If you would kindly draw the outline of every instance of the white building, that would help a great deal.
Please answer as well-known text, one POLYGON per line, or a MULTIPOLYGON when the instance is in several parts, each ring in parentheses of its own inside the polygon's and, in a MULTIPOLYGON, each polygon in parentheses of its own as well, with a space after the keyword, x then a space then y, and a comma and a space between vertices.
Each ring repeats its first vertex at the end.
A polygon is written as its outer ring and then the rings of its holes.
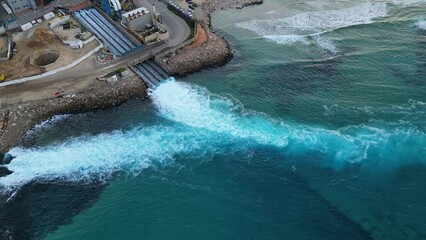
POLYGON ((18 12, 27 9, 35 9, 37 6, 35 0, 6 0, 6 2, 13 12, 18 12))
POLYGON ((147 27, 148 26, 153 26, 153 22, 151 13, 145 8, 142 7, 128 12, 124 14, 122 14, 122 19, 127 28, 132 29, 138 31, 144 31, 147 27))

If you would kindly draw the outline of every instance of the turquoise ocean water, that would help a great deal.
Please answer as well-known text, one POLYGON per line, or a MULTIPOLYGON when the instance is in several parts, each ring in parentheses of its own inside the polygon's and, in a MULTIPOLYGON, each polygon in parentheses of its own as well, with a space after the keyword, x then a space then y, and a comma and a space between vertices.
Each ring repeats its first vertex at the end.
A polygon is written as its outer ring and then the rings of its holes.
POLYGON ((228 39, 234 50, 235 58, 228 64, 220 68, 201 72, 182 79, 171 79, 150 92, 151 101, 134 100, 116 108, 78 115, 59 116, 38 126, 28 133, 22 145, 11 150, 17 157, 9 166, 14 173, 0 180, 3 195, 11 198, 0 210, 0 238, 12 236, 16 239, 426 239, 426 56, 426 2, 421 0, 367 1, 289 1, 267 0, 262 6, 217 12, 212 17, 217 31, 228 39))

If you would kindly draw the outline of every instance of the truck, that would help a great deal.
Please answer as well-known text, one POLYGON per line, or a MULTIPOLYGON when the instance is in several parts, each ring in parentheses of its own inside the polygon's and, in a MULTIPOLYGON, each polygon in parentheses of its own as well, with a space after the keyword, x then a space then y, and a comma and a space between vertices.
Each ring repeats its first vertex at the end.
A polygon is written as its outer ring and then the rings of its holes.
POLYGON ((43 17, 46 21, 51 19, 56 15, 52 12, 48 12, 50 13, 45 14, 43 17))
POLYGON ((31 29, 33 26, 34 25, 30 22, 29 22, 27 23, 26 23, 21 26, 21 30, 24 31, 31 29))

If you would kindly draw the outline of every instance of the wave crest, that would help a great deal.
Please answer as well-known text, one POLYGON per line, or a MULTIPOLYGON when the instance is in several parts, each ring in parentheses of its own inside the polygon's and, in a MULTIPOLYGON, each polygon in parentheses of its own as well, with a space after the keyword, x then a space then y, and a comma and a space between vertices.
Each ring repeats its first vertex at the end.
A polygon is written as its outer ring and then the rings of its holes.
MULTIPOLYGON (((284 18, 269 20, 254 20, 238 23, 235 25, 240 28, 249 30, 265 38, 278 44, 291 44, 297 42, 307 43, 311 37, 342 28, 364 24, 371 24, 375 18, 383 17, 387 15, 387 3, 365 3, 344 9, 324 11, 307 12, 284 18)), ((315 43, 321 48, 330 49, 336 49, 336 46, 330 47, 331 40, 328 40, 328 45, 323 45, 324 41, 315 41, 317 39, 313 39, 315 43)))
POLYGON ((416 24, 417 27, 421 29, 426 30, 426 20, 419 20, 416 24))

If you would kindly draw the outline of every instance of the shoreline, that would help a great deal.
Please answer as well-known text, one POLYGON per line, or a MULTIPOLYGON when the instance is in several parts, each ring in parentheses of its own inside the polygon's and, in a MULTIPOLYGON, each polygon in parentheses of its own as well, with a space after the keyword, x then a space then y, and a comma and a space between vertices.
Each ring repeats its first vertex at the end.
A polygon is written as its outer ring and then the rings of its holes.
POLYGON ((222 0, 215 0, 211 1, 207 0, 200 0, 202 8, 197 10, 202 12, 196 12, 197 19, 206 36, 206 41, 194 48, 189 50, 184 50, 185 47, 178 49, 167 55, 162 57, 156 57, 156 62, 158 63, 173 76, 182 77, 205 70, 222 66, 232 60, 233 56, 232 48, 227 40, 219 34, 216 34, 213 26, 211 22, 211 14, 214 12, 229 9, 242 9, 246 7, 256 6, 263 4, 264 0, 234 0, 230 1, 222 0))
MULTIPOLYGON (((69 93, 59 98, 52 98, 45 100, 34 100, 19 104, 8 106, 0 110, 0 152, 7 152, 12 148, 19 145, 26 133, 36 125, 57 115, 66 114, 74 114, 83 113, 118 106, 134 98, 147 99, 147 87, 144 82, 135 76, 130 79, 123 80, 113 85, 106 85, 102 87, 94 87, 87 89, 69 93)), ((211 15, 214 11, 223 10, 231 8, 240 9, 251 6, 263 4, 263 0, 234 0, 230 1, 222 0, 199 0, 203 3, 198 10, 198 14, 197 18, 206 35, 204 41, 195 44, 194 48, 186 49, 187 45, 163 57, 156 57, 155 59, 171 76, 181 77, 204 70, 214 68, 225 65, 234 57, 230 45, 225 38, 212 32, 211 15)))
POLYGON ((70 93, 58 98, 43 100, 31 101, 25 104, 12 106, 2 110, 3 112, 0 116, 0 127, 6 125, 5 129, 0 130, 0 152, 6 152, 11 148, 17 146, 28 131, 41 122, 50 119, 56 115, 67 114, 75 114, 82 113, 118 106, 131 99, 136 98, 144 99, 148 98, 146 85, 137 76, 132 78, 123 80, 113 85, 105 85, 104 87, 82 91, 74 93, 70 93))

